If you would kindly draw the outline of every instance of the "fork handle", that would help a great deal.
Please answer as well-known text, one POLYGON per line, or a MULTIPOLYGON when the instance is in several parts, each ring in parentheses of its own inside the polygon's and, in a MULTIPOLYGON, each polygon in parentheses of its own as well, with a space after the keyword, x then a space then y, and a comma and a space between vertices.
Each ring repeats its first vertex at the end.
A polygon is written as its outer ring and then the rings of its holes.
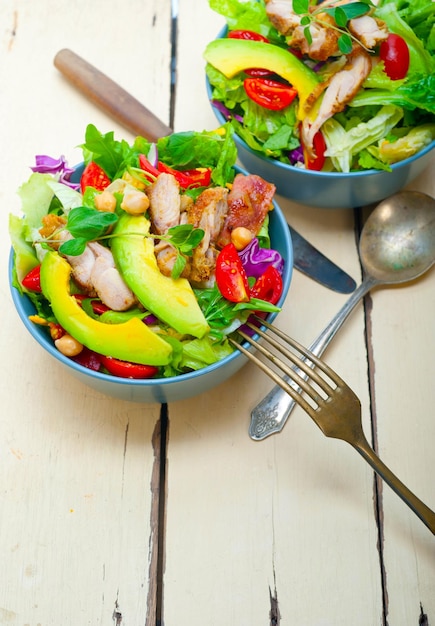
POLYGON ((358 442, 349 442, 371 466, 379 475, 414 512, 433 534, 435 534, 435 512, 433 511, 409 490, 382 461, 376 454, 370 446, 365 437, 358 442))
MULTIPOLYGON (((249 428, 249 434, 252 439, 257 441, 262 440, 272 434, 280 432, 286 423, 289 416, 296 404, 292 398, 279 385, 275 385, 257 406, 251 411, 251 420, 249 428)), ((321 356, 328 345, 355 307, 377 282, 374 278, 367 277, 357 288, 348 299, 343 306, 309 347, 310 351, 316 356, 321 356)), ((298 385, 287 377, 283 377, 285 381, 289 383, 295 390, 299 391, 298 385)), ((309 376, 297 368, 292 367, 305 381, 309 376)))

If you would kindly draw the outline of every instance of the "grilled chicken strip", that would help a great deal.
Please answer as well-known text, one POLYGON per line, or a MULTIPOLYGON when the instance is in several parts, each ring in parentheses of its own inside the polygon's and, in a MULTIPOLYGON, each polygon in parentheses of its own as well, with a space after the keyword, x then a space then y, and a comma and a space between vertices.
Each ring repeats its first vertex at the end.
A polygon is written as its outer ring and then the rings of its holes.
POLYGON ((103 303, 115 311, 123 311, 128 309, 134 304, 136 300, 133 293, 126 284, 117 268, 111 251, 97 242, 93 242, 86 245, 94 255, 94 263, 91 272, 90 279, 96 293, 103 303))
MULTIPOLYGON (((128 310, 136 301, 134 294, 125 283, 115 264, 111 251, 97 242, 89 242, 81 255, 64 255, 71 266, 74 279, 79 286, 91 297, 99 297, 104 304, 116 311, 128 310)), ((73 238, 68 231, 64 230, 59 233, 58 239, 59 243, 73 238)))
POLYGON ((150 201, 149 211, 152 224, 152 231, 156 234, 165 234, 170 228, 179 224, 180 218, 180 192, 179 185, 175 178, 172 174, 161 173, 153 184, 146 189, 146 193, 150 201))
POLYGON ((195 228, 201 228, 204 232, 204 237, 200 243, 193 252, 189 276, 189 279, 198 286, 212 286, 214 282, 214 277, 217 253, 216 241, 223 226, 228 210, 228 188, 217 187, 204 190, 198 197, 195 202, 187 211, 187 215, 188 223, 193 224, 195 228))
POLYGON ((367 15, 365 15, 358 18, 351 19, 348 24, 349 31, 367 48, 372 49, 374 48, 387 39, 389 33, 385 23, 378 19, 367 15))
MULTIPOLYGON (((151 229, 153 233, 160 235, 166 234, 169 228, 176 226, 180 223, 181 199, 179 185, 175 178, 172 174, 165 173, 161 173, 153 184, 145 190, 150 202, 149 211, 151 222, 151 229)), ((170 276, 176 259, 177 254, 175 248, 168 242, 161 241, 156 243, 155 248, 155 254, 158 266, 161 272, 166 276, 170 276)))
POLYGON ((322 13, 318 15, 318 20, 322 20, 322 24, 314 22, 309 25, 312 40, 309 44, 304 33, 306 26, 300 25, 296 26, 292 33, 290 43, 292 47, 300 50, 302 54, 306 54, 312 59, 316 61, 325 61, 329 58, 341 54, 338 47, 338 39, 340 34, 336 29, 327 27, 323 23, 324 23, 335 25, 334 19, 328 14, 322 13))
MULTIPOLYGON (((304 31, 306 26, 300 24, 301 16, 294 13, 292 0, 266 0, 266 12, 270 21, 281 34, 291 38, 289 42, 291 46, 300 50, 303 54, 307 54, 312 59, 318 61, 324 61, 333 56, 339 56, 341 53, 338 46, 338 41, 340 34, 336 28, 334 18, 326 13, 320 13, 316 16, 317 20, 309 25, 312 41, 308 43, 304 31)), ((388 33, 384 22, 369 15, 365 15, 350 20, 348 25, 351 33, 368 49, 373 49, 388 37, 388 33)), ((356 0, 338 0, 333 6, 347 4, 356 0)), ((309 7, 310 12, 314 11, 317 7, 309 7)))
POLYGON ((242 226, 251 231, 254 236, 258 234, 260 228, 269 210, 273 209, 272 200, 276 189, 273 184, 266 181, 257 175, 253 174, 247 175, 237 174, 234 180, 231 190, 228 195, 228 212, 222 229, 219 235, 217 242, 218 247, 221 248, 231 242, 231 231, 237 227, 242 226))
POLYGON ((293 0, 266 0, 266 12, 269 19, 273 26, 283 35, 289 35, 296 27, 300 25, 301 17, 293 12, 293 0))
POLYGON ((313 139, 315 135, 320 129, 324 122, 335 114, 343 110, 346 105, 355 95, 358 91, 371 70, 371 59, 368 53, 361 48, 357 48, 349 55, 348 60, 344 68, 335 74, 331 79, 329 84, 324 93, 316 118, 311 124, 307 117, 302 121, 302 141, 309 155, 314 157, 313 146, 313 139))

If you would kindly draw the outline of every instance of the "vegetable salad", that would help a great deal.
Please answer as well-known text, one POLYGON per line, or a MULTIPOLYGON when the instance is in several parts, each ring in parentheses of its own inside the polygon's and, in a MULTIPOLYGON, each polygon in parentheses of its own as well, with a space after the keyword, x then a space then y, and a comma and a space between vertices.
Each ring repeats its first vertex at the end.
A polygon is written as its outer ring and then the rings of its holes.
POLYGON ((435 3, 424 0, 379 0, 375 5, 369 0, 350 2, 295 0, 279 2, 272 0, 209 0, 211 8, 226 18, 228 29, 224 39, 229 42, 225 52, 227 56, 244 57, 237 72, 216 60, 218 48, 225 46, 218 39, 210 43, 205 52, 207 76, 212 90, 212 104, 229 120, 237 135, 254 151, 287 164, 312 170, 345 172, 370 169, 391 170, 391 165, 417 153, 435 139, 435 3), (267 47, 269 59, 279 49, 280 63, 257 65, 261 50, 267 47), (326 32, 325 41, 334 38, 334 47, 320 55, 318 42, 326 32), (249 64, 249 49, 255 52, 255 63, 249 64), (237 47, 236 40, 244 40, 244 45, 237 47), (379 31, 371 38, 371 29, 379 31), (356 83, 358 87, 355 93, 351 90, 356 83))
POLYGON ((203 368, 225 357, 234 350, 227 338, 255 312, 260 316, 279 311, 277 303, 282 295, 284 260, 276 250, 271 249, 268 226, 274 187, 256 176, 240 174, 234 169, 236 151, 231 128, 228 124, 212 132, 186 132, 159 139, 155 144, 138 136, 132 145, 115 139, 113 133, 102 134, 93 124, 87 127, 83 146, 84 166, 70 168, 65 159, 38 155, 30 179, 21 186, 22 216, 10 215, 9 228, 14 253, 13 286, 30 298, 36 309, 31 321, 45 328, 60 352, 86 367, 116 376, 132 378, 168 377, 203 368))

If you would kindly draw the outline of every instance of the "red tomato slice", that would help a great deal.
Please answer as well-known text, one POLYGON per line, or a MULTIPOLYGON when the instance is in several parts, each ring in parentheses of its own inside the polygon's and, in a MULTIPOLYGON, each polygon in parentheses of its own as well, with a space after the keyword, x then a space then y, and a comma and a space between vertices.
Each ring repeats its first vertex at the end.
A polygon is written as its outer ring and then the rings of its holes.
POLYGON ((316 156, 312 158, 309 157, 304 147, 303 149, 305 165, 308 170, 321 171, 325 163, 326 158, 325 153, 327 146, 323 134, 319 131, 314 135, 313 142, 313 146, 314 152, 316 156))
POLYGON ((236 249, 232 242, 223 247, 218 256, 216 262, 216 282, 220 292, 224 298, 232 302, 247 302, 250 300, 249 291, 249 285, 246 273, 236 249))
POLYGON ((94 314, 100 315, 112 309, 99 300, 91 298, 84 294, 74 294, 74 298, 81 304, 82 301, 86 299, 91 299, 91 304, 94 314))
POLYGON ((85 168, 81 177, 80 184, 82 193, 84 193, 85 189, 89 186, 94 188, 100 191, 104 190, 111 182, 109 178, 102 168, 94 162, 90 162, 85 168))
POLYGON ((403 79, 408 72, 410 60, 409 49, 405 40, 400 36, 391 32, 385 41, 380 45, 380 58, 384 63, 385 71, 391 80, 403 79))
POLYGON ((244 88, 249 98, 259 105, 270 110, 282 110, 291 104, 297 95, 297 90, 289 85, 284 84, 274 80, 258 78, 248 78, 244 80, 244 88))
POLYGON ((208 185, 211 179, 211 171, 207 170, 203 172, 199 169, 189 170, 184 170, 182 171, 174 169, 159 161, 157 168, 161 172, 171 173, 175 178, 183 189, 186 189, 195 187, 206 186, 204 181, 208 181, 208 185))
POLYGON ((182 173, 189 178, 190 182, 190 187, 208 187, 211 182, 211 168, 197 168, 195 169, 187 170, 183 170, 182 173))
POLYGON ((269 40, 265 37, 258 33, 250 30, 234 30, 228 32, 228 38, 243 39, 247 40, 258 41, 266 43, 269 43, 269 40))
POLYGON ((174 169, 159 161, 157 167, 158 171, 161 173, 163 172, 172 174, 178 182, 182 188, 187 188, 191 185, 191 181, 189 177, 182 172, 174 169))
POLYGON ((100 355, 100 359, 102 364, 112 375, 125 378, 140 379, 154 377, 158 372, 158 367, 149 365, 138 364, 120 360, 109 356, 100 355))
POLYGON ((250 293, 251 297, 258 298, 269 302, 273 304, 277 303, 282 293, 283 287, 283 281, 280 273, 273 265, 269 265, 265 271, 257 280, 251 289, 250 293))
POLYGON ((211 168, 197 168, 189 170, 177 170, 159 161, 157 167, 153 166, 145 156, 142 153, 139 157, 139 162, 141 169, 153 176, 153 180, 163 172, 172 174, 183 189, 207 186, 211 183, 211 168))
POLYGON ((140 154, 139 157, 139 164, 141 169, 146 173, 148 173, 152 175, 152 177, 147 179, 152 182, 158 177, 160 173, 158 169, 153 165, 151 163, 145 156, 144 154, 140 154))
POLYGON ((28 290, 37 292, 41 293, 41 288, 40 275, 41 267, 42 266, 38 265, 31 270, 22 280, 22 286, 28 290))

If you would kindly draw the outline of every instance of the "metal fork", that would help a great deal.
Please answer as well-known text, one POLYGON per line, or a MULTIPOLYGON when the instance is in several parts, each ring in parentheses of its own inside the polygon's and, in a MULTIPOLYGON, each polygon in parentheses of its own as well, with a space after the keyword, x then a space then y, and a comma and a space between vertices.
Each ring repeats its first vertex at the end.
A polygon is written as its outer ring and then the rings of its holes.
POLYGON ((264 362, 238 341, 230 338, 231 343, 236 347, 291 396, 295 402, 304 409, 326 436, 343 440, 352 445, 380 476, 413 511, 431 531, 435 535, 435 513, 410 491, 393 473, 373 451, 364 434, 361 419, 361 405, 357 396, 345 382, 327 364, 285 333, 262 319, 257 320, 271 332, 267 333, 257 326, 248 321, 247 326, 262 338, 267 343, 284 356, 291 364, 295 365, 306 374, 307 378, 300 376, 293 367, 282 360, 256 339, 239 329, 239 335, 258 350, 269 361, 295 382, 295 387, 281 377, 279 373, 264 362), (289 347, 301 354, 302 358, 298 357, 289 347), (280 338, 281 342, 274 338, 271 333, 280 338))

